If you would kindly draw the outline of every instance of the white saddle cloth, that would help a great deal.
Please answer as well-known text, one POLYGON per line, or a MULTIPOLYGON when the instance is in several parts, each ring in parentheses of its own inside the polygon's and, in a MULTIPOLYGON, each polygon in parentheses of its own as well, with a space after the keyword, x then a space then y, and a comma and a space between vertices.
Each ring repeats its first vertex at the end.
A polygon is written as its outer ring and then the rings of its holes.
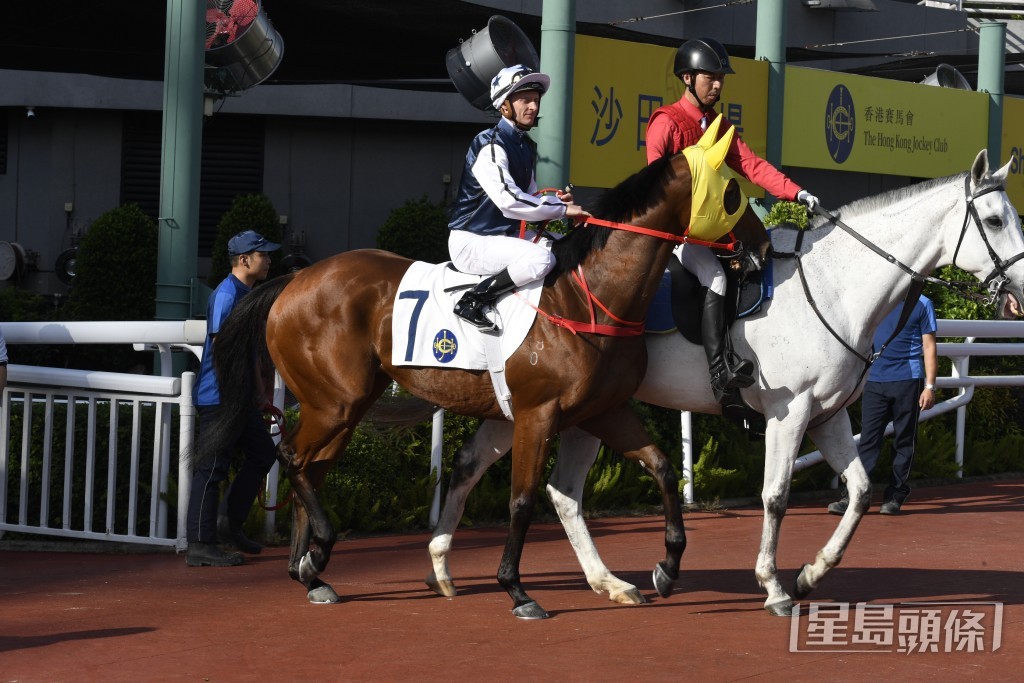
MULTIPOLYGON (((485 337, 493 337, 495 333, 485 333, 453 314, 455 304, 465 291, 444 292, 449 287, 479 283, 484 277, 461 273, 449 267, 448 263, 435 265, 416 261, 404 275, 394 302, 392 326, 393 341, 392 361, 395 366, 408 366, 481 370, 495 367, 495 358, 489 365, 486 350, 485 337)), ((512 294, 503 296, 496 304, 496 312, 491 312, 499 326, 499 345, 502 364, 520 346, 533 323, 536 312, 524 299, 534 306, 538 305, 544 282, 539 280, 518 289, 512 294)))

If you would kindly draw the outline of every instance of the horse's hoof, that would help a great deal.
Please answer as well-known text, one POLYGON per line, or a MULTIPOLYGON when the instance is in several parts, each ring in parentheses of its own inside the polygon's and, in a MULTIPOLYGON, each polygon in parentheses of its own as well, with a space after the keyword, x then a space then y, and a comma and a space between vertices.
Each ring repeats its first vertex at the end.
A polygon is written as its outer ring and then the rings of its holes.
POLYGON ((770 614, 774 616, 788 617, 792 616, 794 605, 793 601, 790 598, 770 605, 765 605, 765 610, 770 614))
POLYGON ((806 564, 805 563, 796 578, 795 585, 794 594, 797 599, 805 598, 814 588, 805 577, 811 565, 806 564))
POLYGON ((652 580, 657 593, 663 598, 669 597, 672 593, 674 581, 664 570, 659 562, 655 567, 652 573, 652 580))
POLYGON ((334 604, 340 602, 340 598, 330 585, 324 584, 308 591, 307 596, 309 602, 313 604, 334 604))
POLYGON ((457 590, 454 584, 451 580, 447 580, 441 581, 437 579, 435 574, 431 573, 425 580, 426 585, 439 595, 445 597, 452 598, 457 595, 457 590))
POLYGON ((639 605, 647 602, 646 598, 642 595, 638 589, 634 588, 622 591, 618 593, 612 594, 608 597, 615 602, 621 604, 639 605))
POLYGON ((545 619, 549 618, 549 614, 534 601, 532 601, 523 605, 516 607, 512 610, 513 615, 524 620, 532 620, 545 619))

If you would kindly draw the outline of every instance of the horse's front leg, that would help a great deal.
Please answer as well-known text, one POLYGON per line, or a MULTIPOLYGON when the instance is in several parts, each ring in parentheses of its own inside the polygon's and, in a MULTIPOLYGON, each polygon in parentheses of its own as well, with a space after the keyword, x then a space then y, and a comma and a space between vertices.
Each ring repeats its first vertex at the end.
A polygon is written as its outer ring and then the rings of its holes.
POLYGON ((457 591, 449 571, 448 560, 452 545, 453 535, 462 517, 468 495, 487 469, 512 448, 513 424, 509 421, 485 420, 472 438, 463 445, 455 455, 449 488, 442 511, 428 548, 432 564, 432 572, 426 579, 427 586, 442 596, 454 597, 457 591))
POLYGON ((635 586, 616 577, 601 560, 588 529, 582 513, 582 497, 586 476, 596 460, 601 440, 574 427, 561 433, 557 459, 546 488, 547 492, 592 589, 598 593, 606 592, 612 601, 624 604, 641 604, 647 601, 635 586))
POLYGON ((772 418, 767 421, 765 440, 766 451, 764 481, 762 496, 764 509, 762 537, 755 570, 757 581, 769 593, 763 607, 770 613, 777 616, 792 615, 793 599, 783 588, 779 580, 776 560, 780 529, 787 509, 791 483, 793 465, 807 422, 807 409, 799 410, 792 403, 786 421, 772 418))
POLYGON ((870 503, 871 485, 858 454, 847 411, 841 410, 827 422, 807 431, 833 470, 845 476, 850 504, 828 542, 817 554, 813 563, 804 565, 796 580, 795 597, 800 598, 806 597, 820 582, 826 573, 839 564, 849 543, 870 503))
POLYGON ((666 558, 653 569, 653 580, 655 588, 663 598, 671 594, 674 583, 678 578, 681 558, 686 546, 686 540, 678 488, 678 478, 670 461, 653 443, 640 421, 626 403, 617 408, 583 422, 581 426, 627 458, 638 461, 656 481, 662 493, 666 529, 665 534, 666 558))
POLYGON ((521 619, 544 619, 549 616, 545 610, 527 594, 522 584, 519 569, 525 540, 532 518, 537 492, 551 440, 555 433, 552 416, 536 411, 517 413, 514 431, 509 533, 497 576, 498 581, 507 591, 514 603, 513 614, 521 619))

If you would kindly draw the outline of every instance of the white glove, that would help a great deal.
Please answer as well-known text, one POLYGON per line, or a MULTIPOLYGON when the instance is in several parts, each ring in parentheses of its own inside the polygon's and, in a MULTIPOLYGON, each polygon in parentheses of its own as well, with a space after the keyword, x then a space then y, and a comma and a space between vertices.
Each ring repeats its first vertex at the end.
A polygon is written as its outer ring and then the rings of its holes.
POLYGON ((818 198, 805 190, 801 190, 797 196, 797 201, 805 205, 809 209, 813 211, 819 203, 818 198))

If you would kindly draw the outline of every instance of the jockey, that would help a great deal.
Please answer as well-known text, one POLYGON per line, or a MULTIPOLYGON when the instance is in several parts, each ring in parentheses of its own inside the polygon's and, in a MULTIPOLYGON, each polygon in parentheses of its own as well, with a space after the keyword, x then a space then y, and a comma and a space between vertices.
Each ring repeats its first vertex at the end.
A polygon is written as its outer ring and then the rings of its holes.
POLYGON ((478 134, 470 144, 457 196, 450 214, 449 250, 454 266, 465 273, 490 276, 465 293, 455 306, 455 314, 484 331, 494 331, 498 327, 485 314, 485 309, 496 301, 499 296, 545 276, 555 265, 554 257, 546 246, 516 237, 521 221, 537 222, 567 218, 579 219, 591 215, 573 202, 570 192, 560 192, 553 196, 535 196, 538 190, 535 177, 536 145, 527 134, 537 123, 541 97, 550 86, 550 77, 522 65, 515 65, 501 70, 490 83, 490 94, 493 106, 502 115, 497 125, 478 134))
MULTIPOLYGON (((718 41, 708 38, 686 40, 677 50, 673 71, 686 87, 680 101, 658 108, 649 119, 646 136, 646 144, 648 163, 663 156, 675 154, 698 142, 706 128, 719 114, 713 109, 721 96, 726 74, 733 73, 726 50, 718 41)), ((752 363, 747 359, 730 360, 726 347, 725 297, 727 280, 719 260, 708 246, 684 243, 675 249, 675 254, 685 268, 694 274, 707 290, 702 321, 702 336, 710 370, 712 388, 719 402, 729 390, 750 386, 754 382, 752 363)), ((726 164, 739 175, 767 190, 780 199, 800 201, 812 209, 818 202, 817 198, 801 188, 767 161, 758 156, 735 134, 726 159, 726 164)), ((732 126, 727 120, 721 127, 723 135, 732 126)))

